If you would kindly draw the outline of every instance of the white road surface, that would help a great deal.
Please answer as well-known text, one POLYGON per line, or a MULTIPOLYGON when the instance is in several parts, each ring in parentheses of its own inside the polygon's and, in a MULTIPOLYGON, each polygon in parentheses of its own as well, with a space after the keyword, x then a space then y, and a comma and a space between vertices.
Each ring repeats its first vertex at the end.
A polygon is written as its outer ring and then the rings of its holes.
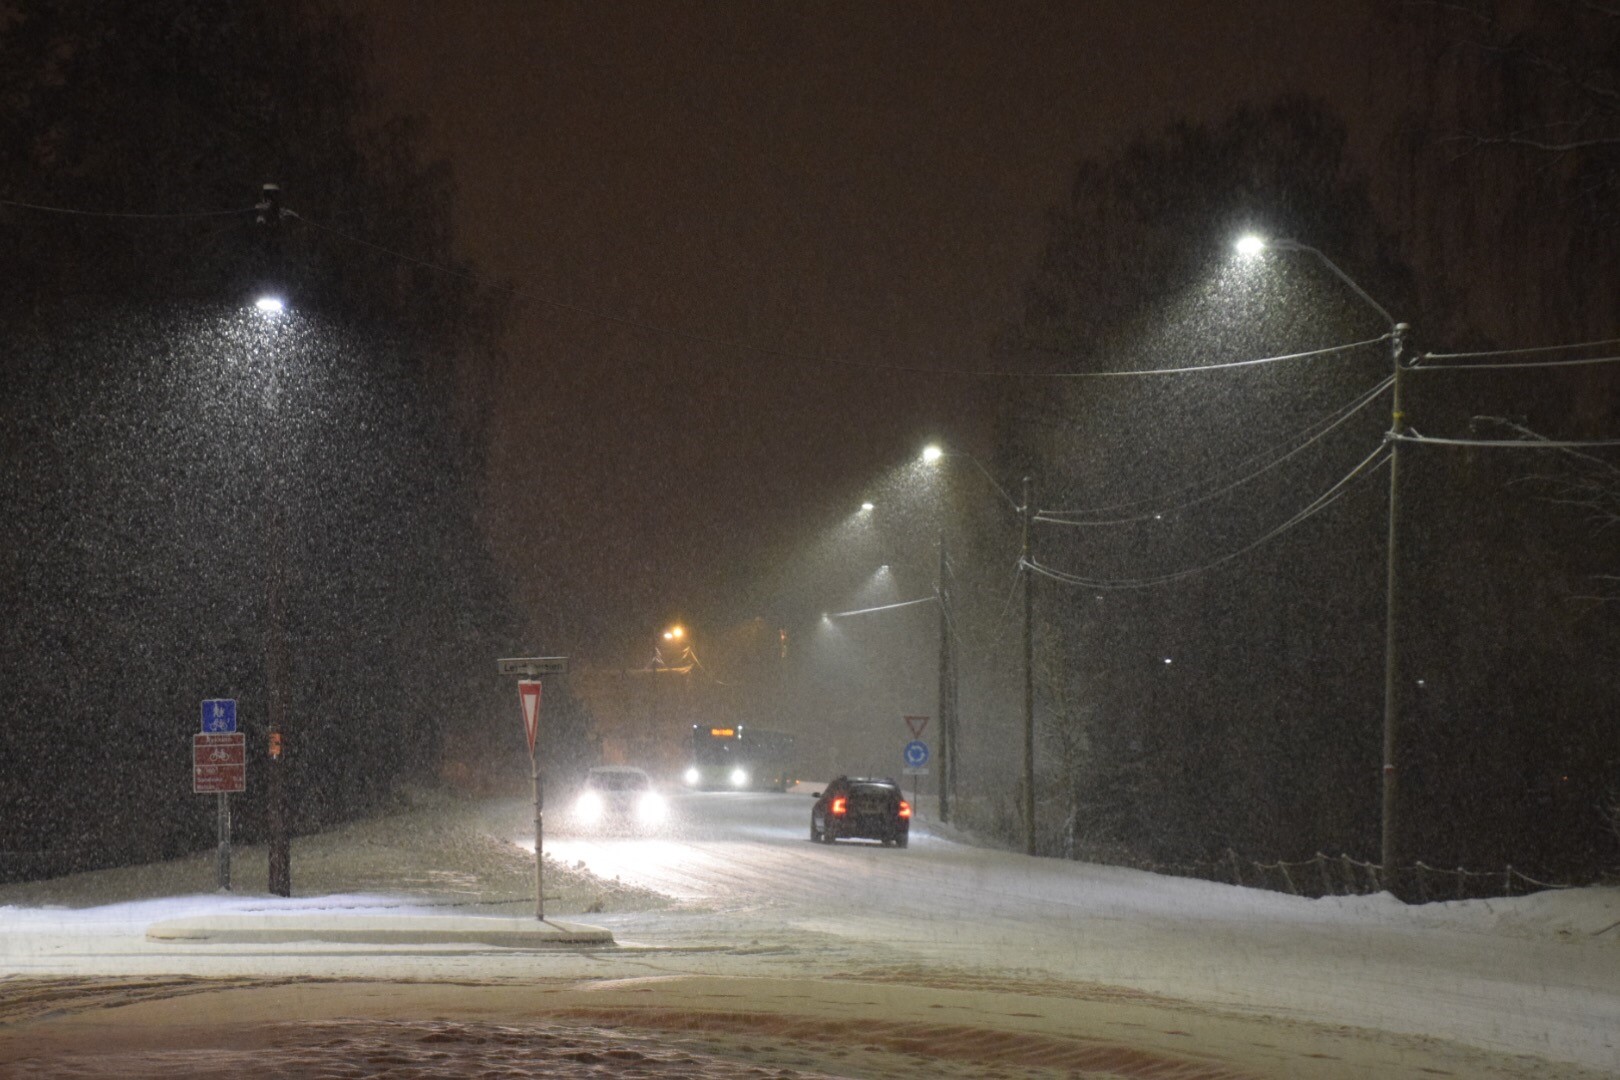
MULTIPOLYGON (((1451 1039, 1498 1052, 1544 1055, 1620 1073, 1620 929, 1620 890, 1586 890, 1580 901, 1560 895, 1407 907, 1386 896, 1314 900, 1136 871, 1023 856, 950 841, 917 824, 905 851, 851 840, 827 847, 809 842, 807 796, 713 793, 679 798, 676 825, 666 837, 648 839, 559 836, 547 849, 607 877, 646 886, 711 909, 753 940, 791 940, 795 934, 815 934, 882 961, 1099 983, 1275 1015, 1451 1039), (1585 916, 1547 934, 1530 911, 1572 902, 1585 916)), ((657 921, 624 917, 621 934, 657 936, 657 921)))

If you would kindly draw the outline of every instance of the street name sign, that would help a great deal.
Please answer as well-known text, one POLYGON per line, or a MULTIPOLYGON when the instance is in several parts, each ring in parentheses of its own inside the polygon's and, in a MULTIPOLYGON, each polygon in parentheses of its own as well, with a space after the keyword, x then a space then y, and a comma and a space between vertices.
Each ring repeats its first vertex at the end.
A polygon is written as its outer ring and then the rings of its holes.
POLYGON ((237 732, 224 733, 202 733, 193 736, 193 793, 237 793, 245 791, 245 734, 237 732))
POLYGON ((237 731, 237 703, 235 699, 206 699, 201 702, 201 731, 205 733, 233 733, 237 731))
POLYGON ((569 657, 529 657, 527 658, 506 658, 497 660, 499 674, 533 677, 568 674, 569 657))

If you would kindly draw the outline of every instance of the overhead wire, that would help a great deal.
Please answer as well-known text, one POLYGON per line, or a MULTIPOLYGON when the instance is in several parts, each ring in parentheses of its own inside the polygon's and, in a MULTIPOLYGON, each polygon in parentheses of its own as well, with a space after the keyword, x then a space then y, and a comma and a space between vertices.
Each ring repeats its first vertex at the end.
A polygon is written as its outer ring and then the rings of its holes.
POLYGON ((256 211, 257 207, 217 210, 166 212, 137 212, 96 210, 39 204, 0 198, 0 205, 62 215, 115 219, 179 220, 251 214, 256 211))
POLYGON ((1512 449, 1576 449, 1599 448, 1620 446, 1620 439, 1590 440, 1560 440, 1532 439, 1512 440, 1472 439, 1424 436, 1410 429, 1410 433, 1392 433, 1387 437, 1398 442, 1454 447, 1512 449))
POLYGON ((1523 355, 1607 346, 1620 344, 1620 338, 1610 338, 1585 342, 1514 348, 1436 353, 1431 352, 1422 354, 1422 359, 1457 359, 1475 357, 1517 355, 1523 355))
POLYGON ((1121 500, 1092 507, 1065 511, 1048 511, 1073 515, 1100 514, 1124 510, 1136 506, 1149 506, 1233 474, 1252 462, 1264 459, 1299 439, 1309 437, 1320 425, 1336 423, 1337 419, 1360 408, 1364 403, 1363 398, 1369 395, 1376 396, 1386 386, 1394 384, 1392 375, 1345 403, 1318 417, 1279 440, 1239 460, 1197 479, 1153 496, 1121 500))
MULTIPOLYGON (((1409 369, 1420 372, 1545 369, 1586 366, 1620 363, 1620 355, 1578 358, 1564 360, 1470 363, 1448 363, 1416 367, 1409 369)), ((1438 358, 1438 354, 1427 354, 1423 359, 1438 358)))
POLYGON ((926 603, 935 603, 939 600, 936 594, 905 601, 865 608, 835 613, 828 613, 825 617, 829 619, 843 618, 909 607, 926 603))
POLYGON ((1202 565, 1164 574, 1134 578, 1106 579, 1090 578, 1045 566, 1032 560, 1020 560, 1021 564, 1034 572, 1063 583, 1102 590, 1115 590, 1144 588, 1176 581, 1212 570, 1256 549, 1308 519, 1337 501, 1355 481, 1378 470, 1388 461, 1391 452, 1387 446, 1381 444, 1337 482, 1289 519, 1243 547, 1202 565))
MULTIPOLYGON (((1301 443, 1255 470, 1219 488, 1187 501, 1150 512, 1108 519, 1068 520, 1074 516, 1098 512, 1095 510, 1043 511, 1035 515, 1034 520, 1042 523, 1076 527, 1121 525, 1153 520, 1212 501, 1261 476, 1312 446, 1367 406, 1393 385, 1394 377, 1389 376, 1329 417, 1332 421, 1301 443)), ((1277 449, 1275 443, 1268 453, 1277 449)), ((1259 455, 1252 455, 1247 461, 1259 455)))

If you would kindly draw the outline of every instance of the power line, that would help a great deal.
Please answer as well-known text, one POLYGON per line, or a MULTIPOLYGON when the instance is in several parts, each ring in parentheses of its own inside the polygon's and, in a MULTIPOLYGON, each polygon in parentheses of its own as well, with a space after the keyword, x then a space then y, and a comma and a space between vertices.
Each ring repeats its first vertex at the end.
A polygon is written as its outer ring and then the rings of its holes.
POLYGON ((828 614, 826 618, 833 619, 875 613, 927 603, 935 603, 939 599, 935 594, 920 598, 867 608, 828 614))
POLYGON ((31 203, 0 198, 0 205, 55 214, 96 218, 168 220, 204 218, 250 214, 256 211, 256 207, 222 210, 170 212, 130 212, 93 210, 31 203))
POLYGON ((1378 470, 1389 460, 1389 450, 1381 444, 1340 480, 1292 517, 1251 543, 1206 564, 1165 574, 1147 577, 1114 579, 1093 579, 1044 566, 1032 561, 1020 562, 1032 571, 1062 583, 1088 588, 1111 590, 1146 588, 1179 580, 1209 571, 1250 552, 1305 521, 1338 500, 1355 481, 1378 470))
POLYGON ((1425 353, 1420 359, 1456 359, 1489 356, 1522 355, 1590 348, 1620 344, 1620 337, 1593 341, 1542 346, 1487 350, 1466 351, 1446 353, 1425 353))
POLYGON ((1390 335, 1386 334, 1376 338, 1313 350, 1238 361, 1201 365, 1164 368, 1094 372, 1037 373, 1038 377, 1066 378, 1113 378, 1183 374, 1234 369, 1334 354, 1352 350, 1388 340, 1390 335))
POLYGON ((1525 449, 1571 449, 1611 447, 1620 446, 1620 439, 1596 440, 1556 440, 1534 439, 1514 440, 1468 439, 1445 437, 1431 437, 1418 434, 1392 434, 1386 437, 1395 441, 1410 443, 1455 447, 1525 449))
POLYGON ((1095 511, 1048 511, 1037 514, 1034 520, 1045 523, 1074 527, 1121 525, 1159 519, 1166 514, 1173 514, 1213 500, 1260 476, 1297 455, 1326 436, 1376 399, 1393 384, 1394 376, 1389 376, 1356 399, 1325 427, 1300 444, 1257 469, 1220 488, 1174 506, 1164 507, 1157 511, 1117 518, 1092 520, 1068 520, 1057 515, 1073 515, 1090 513, 1095 511))
MULTIPOLYGON (((1452 363, 1428 366, 1414 366, 1408 370, 1419 372, 1464 371, 1556 368, 1600 365, 1620 362, 1620 356, 1604 356, 1559 360, 1476 363, 1452 363)), ((1437 354, 1426 354, 1425 359, 1431 358, 1437 354)))

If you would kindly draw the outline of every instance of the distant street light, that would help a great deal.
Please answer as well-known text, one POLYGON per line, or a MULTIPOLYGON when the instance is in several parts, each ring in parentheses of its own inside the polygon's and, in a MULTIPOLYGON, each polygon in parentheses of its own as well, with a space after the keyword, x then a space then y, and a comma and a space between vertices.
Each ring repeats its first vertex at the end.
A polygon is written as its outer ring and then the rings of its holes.
POLYGON ((662 635, 664 640, 675 641, 684 639, 686 632, 683 626, 676 624, 665 630, 662 635))
POLYGON ((254 305, 258 311, 265 314, 274 315, 283 313, 285 305, 281 297, 270 295, 258 297, 254 305))
POLYGON ((1397 557, 1398 549, 1400 436, 1405 433, 1404 392, 1404 346, 1411 328, 1405 323, 1397 323, 1387 310, 1319 249, 1291 240, 1267 240, 1253 234, 1242 237, 1234 244, 1238 252, 1248 258, 1269 249, 1306 252, 1315 258, 1385 320, 1388 326, 1393 369, 1392 418, 1386 441, 1390 444, 1386 560, 1386 629, 1380 861, 1384 869, 1386 889, 1398 898, 1406 901, 1404 875, 1400 862, 1405 858, 1398 833, 1397 772, 1400 732, 1400 711, 1398 698, 1400 658, 1396 640, 1398 620, 1397 557))
POLYGON ((875 504, 870 501, 866 501, 861 504, 861 512, 872 512, 875 508, 875 504))
POLYGON ((925 447, 921 454, 922 460, 926 463, 933 463, 939 460, 944 455, 944 451, 937 445, 932 444, 925 447))

